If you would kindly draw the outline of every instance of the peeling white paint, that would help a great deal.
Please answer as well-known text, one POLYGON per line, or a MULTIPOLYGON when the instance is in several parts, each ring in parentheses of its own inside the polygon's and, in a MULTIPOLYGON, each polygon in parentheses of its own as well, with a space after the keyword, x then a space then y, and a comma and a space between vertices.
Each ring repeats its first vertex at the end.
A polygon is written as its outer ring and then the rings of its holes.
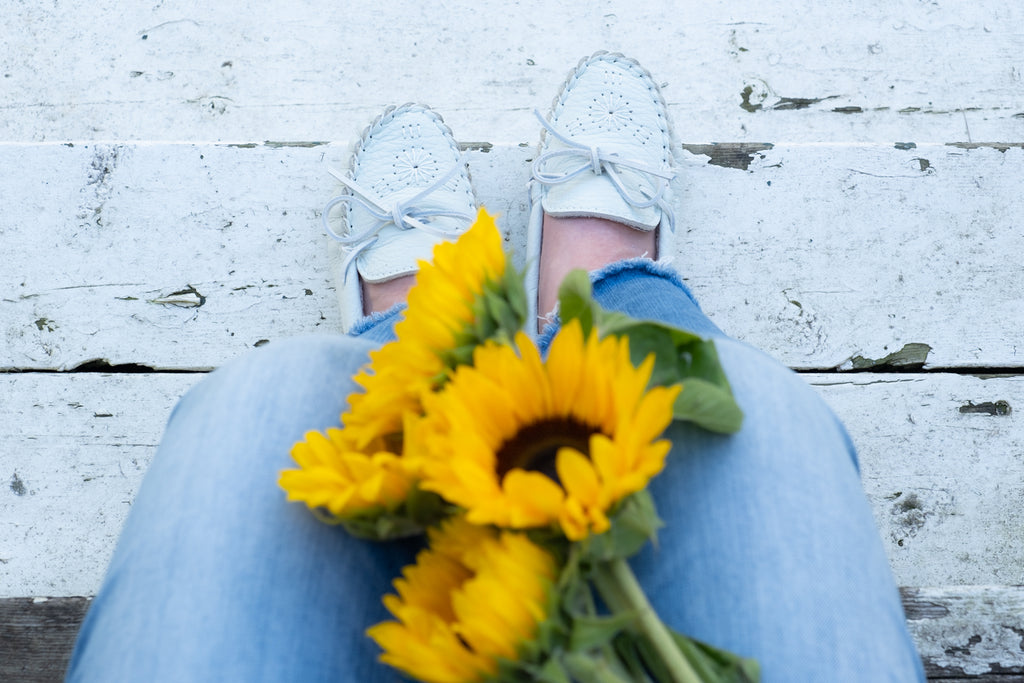
POLYGON ((932 675, 942 674, 954 677, 1004 673, 1008 670, 1024 671, 1024 586, 964 586, 928 587, 903 591, 905 602, 909 603, 908 624, 923 657, 930 665, 932 675), (913 605, 926 605, 926 611, 918 616, 914 614, 913 605))
POLYGON ((484 5, 470 0, 448 0, 436 9, 403 2, 364 4, 316 0, 266 4, 260 13, 240 13, 222 4, 122 3, 107 0, 73 5, 18 4, 0 18, 7 52, 0 64, 4 94, 0 139, 33 141, 74 139, 331 140, 376 115, 386 104, 420 100, 442 110, 465 138, 517 143, 535 137, 531 109, 547 106, 565 75, 580 57, 602 48, 637 56, 665 86, 666 95, 687 141, 924 141, 1013 139, 1020 132, 1024 7, 1008 0, 944 3, 899 0, 883 3, 822 3, 809 0, 773 0, 740 7, 725 0, 680 4, 669 0, 553 4, 536 0, 484 5), (553 39, 537 22, 549 27, 573 26, 553 39), (403 39, 381 48, 382 31, 403 39), (757 90, 747 97, 754 112, 742 108, 745 88, 757 90))
MULTIPOLYGON (((855 357, 879 359, 911 345, 929 346, 926 367, 1022 367, 1018 321, 1024 320, 1024 270, 1006 254, 1024 254, 1024 232, 1018 228, 1024 200, 1019 188, 1024 148, 969 148, 921 143, 908 150, 893 145, 777 145, 770 147, 691 147, 682 170, 675 264, 712 318, 729 333, 760 346, 794 368, 813 369, 848 366, 855 357)), ((96 357, 163 368, 212 368, 264 339, 338 329, 338 312, 325 237, 319 224, 319 209, 336 189, 324 166, 345 164, 345 144, 313 146, 124 143, 115 155, 107 145, 0 145, 0 165, 21 167, 19 173, 0 176, 0 195, 22 198, 0 216, 0 251, 10 256, 0 273, 0 368, 68 368, 96 357)), ((467 154, 481 202, 499 215, 511 247, 523 253, 527 201, 525 187, 533 146, 479 146, 467 154)))

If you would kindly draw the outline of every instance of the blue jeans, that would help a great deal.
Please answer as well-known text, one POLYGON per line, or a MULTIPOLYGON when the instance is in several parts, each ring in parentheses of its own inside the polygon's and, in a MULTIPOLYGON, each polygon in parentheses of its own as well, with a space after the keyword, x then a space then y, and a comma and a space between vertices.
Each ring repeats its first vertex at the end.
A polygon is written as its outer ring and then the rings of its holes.
MULTIPOLYGON (((353 387, 350 377, 367 359, 367 352, 389 337, 398 310, 371 318, 351 337, 317 337, 274 343, 215 371, 191 390, 176 407, 130 513, 104 583, 83 624, 68 675, 69 681, 323 681, 333 683, 395 680, 399 677, 375 660, 378 651, 362 631, 387 617, 380 600, 403 565, 412 563, 417 541, 381 545, 358 540, 316 520, 302 504, 288 504, 276 483, 278 471, 291 467, 289 448, 306 430, 335 424, 353 387)), ((648 262, 624 262, 597 274, 594 294, 604 306, 646 318, 657 318, 716 338, 720 356, 746 418, 742 431, 726 438, 682 425, 669 428, 674 448, 665 470, 651 485, 665 529, 632 563, 662 618, 681 632, 760 661, 765 682, 924 681, 921 663, 907 631, 900 600, 859 479, 856 456, 845 430, 819 396, 798 376, 760 352, 723 334, 702 312, 678 277, 648 262)))

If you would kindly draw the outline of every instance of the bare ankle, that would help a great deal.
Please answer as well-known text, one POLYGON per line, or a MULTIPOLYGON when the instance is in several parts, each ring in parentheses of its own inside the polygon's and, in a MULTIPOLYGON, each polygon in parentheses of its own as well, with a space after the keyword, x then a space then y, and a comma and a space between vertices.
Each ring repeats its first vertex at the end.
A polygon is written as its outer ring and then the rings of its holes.
POLYGON ((361 282, 364 314, 368 314, 387 310, 396 304, 406 301, 408 293, 415 281, 415 273, 390 280, 375 283, 361 282))
POLYGON ((557 218, 545 214, 539 269, 538 312, 543 315, 553 310, 557 301, 557 290, 562 280, 569 271, 580 268, 590 271, 620 260, 645 256, 656 257, 656 230, 641 231, 618 222, 599 218, 584 217, 576 218, 557 218))

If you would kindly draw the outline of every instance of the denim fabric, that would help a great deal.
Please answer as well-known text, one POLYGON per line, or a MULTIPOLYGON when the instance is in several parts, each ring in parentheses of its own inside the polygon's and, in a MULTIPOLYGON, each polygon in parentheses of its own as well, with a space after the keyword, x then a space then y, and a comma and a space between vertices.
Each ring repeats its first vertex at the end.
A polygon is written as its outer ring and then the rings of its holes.
MULTIPOLYGON (((83 625, 68 676, 68 681, 312 681, 360 683, 397 680, 397 675, 375 661, 375 647, 361 632, 387 616, 379 602, 402 565, 412 562, 417 543, 377 544, 351 539, 342 531, 314 520, 303 505, 286 503, 276 481, 279 470, 290 467, 289 448, 308 429, 334 425, 353 386, 349 378, 390 330, 396 313, 365 322, 358 337, 318 337, 271 344, 212 373, 181 399, 135 501, 104 582, 83 625)), ((662 319, 714 337, 746 420, 740 433, 726 438, 683 425, 669 428, 674 447, 667 466, 651 487, 665 525, 657 541, 634 559, 633 566, 658 611, 675 629, 761 661, 764 682, 924 681, 922 666, 907 631, 898 594, 857 473, 856 457, 846 432, 823 401, 801 378, 757 350, 729 338, 707 319, 677 276, 651 263, 627 262, 595 275, 595 295, 602 304, 640 317, 662 319)))
MULTIPOLYGON (((590 274, 594 298, 603 308, 627 313, 637 319, 661 321, 706 337, 717 338, 726 336, 701 310, 696 299, 677 272, 665 265, 646 258, 638 258, 613 263, 590 274)), ((561 324, 556 311, 549 316, 551 322, 542 329, 537 343, 541 349, 546 349, 561 324)))
POLYGON ((396 338, 394 332, 394 326, 402 318, 407 305, 403 303, 397 303, 385 311, 375 312, 365 316, 356 322, 349 331, 349 335, 371 341, 378 342, 382 344, 392 341, 396 338))

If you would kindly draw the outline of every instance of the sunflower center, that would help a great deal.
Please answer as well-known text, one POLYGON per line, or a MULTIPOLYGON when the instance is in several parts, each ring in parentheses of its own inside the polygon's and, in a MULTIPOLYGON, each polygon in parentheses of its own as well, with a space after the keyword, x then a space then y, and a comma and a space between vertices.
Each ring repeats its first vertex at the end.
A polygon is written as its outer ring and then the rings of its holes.
POLYGON ((557 479, 554 466, 555 456, 559 448, 570 447, 589 457, 589 439, 597 430, 590 426, 567 418, 559 418, 540 421, 524 427, 513 437, 505 442, 497 452, 497 474, 501 480, 510 470, 517 468, 542 472, 552 478, 557 479))

